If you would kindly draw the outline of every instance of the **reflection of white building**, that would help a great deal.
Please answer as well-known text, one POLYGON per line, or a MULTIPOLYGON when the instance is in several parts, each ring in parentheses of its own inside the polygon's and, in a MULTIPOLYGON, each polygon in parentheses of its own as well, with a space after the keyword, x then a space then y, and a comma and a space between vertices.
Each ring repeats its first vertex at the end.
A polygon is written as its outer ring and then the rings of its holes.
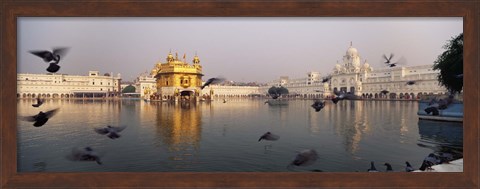
POLYGON ((58 98, 81 97, 99 97, 114 96, 120 92, 120 82, 121 78, 119 73, 115 78, 112 73, 108 74, 100 75, 98 71, 90 71, 87 76, 60 74, 39 74, 17 73, 17 97, 22 98, 35 98, 39 96, 49 98, 58 98))
POLYGON ((331 73, 327 74, 332 76, 331 81, 324 83, 321 82, 322 78, 318 72, 309 72, 305 78, 293 79, 283 76, 278 80, 274 80, 260 90, 265 94, 269 87, 274 86, 283 86, 289 89, 290 95, 299 95, 302 97, 319 98, 331 96, 335 90, 341 91, 350 92, 365 98, 382 98, 380 91, 385 90, 390 91, 389 98, 415 98, 419 95, 426 94, 438 94, 448 92, 445 88, 439 85, 437 78, 439 71, 434 71, 431 65, 386 68, 375 70, 365 60, 362 65, 361 58, 356 48, 350 46, 343 57, 342 64, 337 63, 331 73), (412 80, 416 81, 416 85, 406 85, 406 82, 412 80))

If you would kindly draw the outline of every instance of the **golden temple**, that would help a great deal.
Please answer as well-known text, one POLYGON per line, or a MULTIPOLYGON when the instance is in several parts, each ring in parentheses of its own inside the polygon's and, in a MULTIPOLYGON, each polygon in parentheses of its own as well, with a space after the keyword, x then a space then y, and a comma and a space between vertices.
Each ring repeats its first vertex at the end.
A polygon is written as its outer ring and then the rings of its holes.
POLYGON ((156 77, 157 95, 161 95, 161 99, 178 99, 179 97, 183 99, 191 99, 199 96, 200 92, 200 87, 202 84, 202 68, 199 57, 195 55, 192 61, 193 64, 188 64, 186 61, 186 54, 183 55, 183 59, 178 59, 178 53, 175 53, 175 58, 170 51, 166 58, 166 62, 158 62, 151 71, 151 75, 156 77))

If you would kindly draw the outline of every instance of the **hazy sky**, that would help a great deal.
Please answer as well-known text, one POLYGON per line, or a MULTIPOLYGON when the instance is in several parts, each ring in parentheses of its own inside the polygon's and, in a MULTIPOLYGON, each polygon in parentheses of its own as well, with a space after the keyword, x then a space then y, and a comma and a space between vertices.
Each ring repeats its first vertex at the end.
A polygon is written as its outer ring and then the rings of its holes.
POLYGON ((196 51, 200 59, 205 80, 211 77, 223 76, 230 80, 242 82, 256 81, 261 82, 268 82, 283 76, 294 78, 306 77, 308 71, 318 71, 323 75, 331 72, 337 61, 341 62, 351 42, 357 49, 363 63, 365 59, 374 68, 385 68, 382 62, 382 55, 393 53, 398 57, 403 56, 409 65, 421 65, 432 64, 443 51, 443 45, 453 37, 463 32, 463 21, 461 17, 407 18, 334 18, 330 17, 288 18, 184 18, 166 17, 149 18, 145 17, 131 18, 59 18, 23 17, 18 19, 18 73, 46 73, 47 64, 34 55, 29 53, 30 50, 50 50, 54 47, 70 47, 69 53, 60 61, 61 68, 59 72, 72 75, 87 75, 89 70, 95 70, 101 73, 121 73, 123 81, 131 81, 141 73, 151 69, 159 61, 164 62, 170 50, 181 59, 185 53, 190 64, 196 51))

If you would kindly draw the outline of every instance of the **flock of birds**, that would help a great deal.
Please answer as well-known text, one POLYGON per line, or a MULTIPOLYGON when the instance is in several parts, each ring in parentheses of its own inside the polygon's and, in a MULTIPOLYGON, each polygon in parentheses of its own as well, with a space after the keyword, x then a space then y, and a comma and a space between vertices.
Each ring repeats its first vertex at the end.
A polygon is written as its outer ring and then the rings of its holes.
MULTIPOLYGON (((102 164, 100 157, 97 152, 92 149, 92 148, 88 146, 84 148, 80 148, 74 147, 71 153, 66 156, 67 159, 73 161, 94 161, 98 163, 98 164, 102 164)), ((54 116, 59 111, 59 107, 45 112, 41 111, 37 114, 32 116, 19 116, 19 119, 24 121, 33 122, 33 127, 41 127, 46 124, 48 120, 54 116)), ((104 135, 112 139, 120 138, 121 135, 119 133, 124 130, 127 126, 111 126, 109 125, 103 128, 94 128, 94 131, 99 134, 104 135)), ((38 97, 36 98, 37 103, 32 105, 33 107, 38 108, 43 104, 45 100, 38 97)))
MULTIPOLYGON (((427 171, 432 170, 431 166, 439 164, 446 163, 454 159, 452 153, 443 153, 441 152, 438 156, 433 153, 429 154, 424 160, 419 170, 423 171, 427 171)), ((316 151, 312 149, 307 149, 298 153, 294 160, 289 164, 288 169, 292 166, 305 166, 313 164, 318 158, 318 155, 316 151)), ((447 100, 442 99, 439 101, 433 100, 425 110, 428 113, 433 112, 433 115, 438 115, 438 109, 446 109, 453 99, 453 95, 450 95, 447 100)), ((330 100, 335 104, 342 100, 352 100, 359 99, 360 97, 350 92, 340 91, 334 91, 335 96, 330 100)), ((405 59, 404 61, 403 56, 399 61, 395 62, 391 61, 394 55, 390 53, 390 56, 382 55, 386 59, 385 64, 389 67, 394 67, 400 64, 405 64, 405 59)), ((274 141, 279 139, 280 137, 270 132, 267 132, 260 137, 258 141, 265 140, 274 141)), ((326 101, 315 100, 311 107, 317 112, 321 111, 326 105, 326 101)), ((407 172, 411 172, 415 170, 407 160, 405 163, 406 164, 405 171, 407 172)), ((386 168, 385 172, 393 172, 393 169, 390 163, 383 163, 386 168)), ((375 167, 373 160, 370 167, 366 172, 379 172, 375 167)), ((322 83, 328 82, 332 79, 332 75, 328 75, 322 78, 322 83)), ((405 83, 405 85, 415 85, 419 81, 411 80, 405 83)), ((385 95, 389 93, 389 91, 384 89, 380 93, 385 95)), ((456 78, 462 78, 464 74, 456 75, 456 78)), ((312 170, 315 171, 322 171, 320 170, 312 170)))
MULTIPOLYGON (((59 63, 61 59, 67 52, 69 48, 64 47, 62 48, 55 48, 51 51, 42 50, 29 52, 43 59, 43 61, 50 65, 45 69, 51 73, 56 73, 60 68, 59 63)), ((74 147, 71 153, 66 156, 66 158, 72 161, 94 161, 101 165, 100 155, 90 147, 88 145, 87 147, 81 148, 74 147)), ((58 113, 59 108, 54 108, 56 109, 49 110, 45 112, 41 111, 37 114, 32 116, 19 116, 19 119, 25 121, 29 122, 33 122, 33 127, 41 127, 46 124, 48 120, 58 113)), ((126 126, 109 126, 102 128, 94 128, 94 131, 99 134, 104 135, 112 139, 117 139, 122 135, 118 134, 126 128, 126 126)), ((39 108, 45 101, 45 99, 41 99, 39 95, 36 100, 36 104, 32 104, 32 107, 39 108)))
MULTIPOLYGON (((69 48, 55 48, 51 51, 29 51, 33 54, 42 58, 49 65, 46 70, 49 72, 53 73, 57 72, 60 68, 59 64, 61 57, 65 55, 69 48)), ((73 148, 71 153, 66 156, 66 158, 72 161, 94 161, 101 166, 102 162, 99 154, 90 147, 88 146, 83 148, 73 148)), ((317 152, 313 149, 305 149, 297 153, 297 154, 287 167, 290 170, 294 166, 306 166, 314 164, 319 157, 317 152)), ((33 122, 33 126, 40 127, 46 124, 48 120, 54 116, 59 111, 59 107, 45 112, 41 111, 37 114, 32 116, 20 116, 20 119, 24 121, 33 122)), ((447 163, 453 159, 452 155, 448 153, 443 153, 438 156, 432 153, 431 152, 424 160, 421 167, 419 169, 423 171, 430 169, 434 165, 443 163, 447 163)), ((120 138, 120 134, 127 126, 111 126, 109 125, 103 128, 94 128, 94 131, 99 134, 104 135, 111 139, 115 139, 120 138)), ((353 100, 359 98, 359 97, 349 92, 339 91, 334 91, 336 96, 330 100, 335 104, 342 100, 353 100)), ((202 91, 207 86, 220 83, 225 81, 225 78, 221 77, 215 77, 207 80, 201 87, 202 91)), ((274 141, 279 140, 279 136, 270 132, 266 132, 265 134, 261 135, 257 142, 264 140, 269 141, 274 141)), ((386 60, 385 64, 390 67, 394 67, 398 64, 404 64, 403 59, 392 63, 393 53, 388 58, 384 55, 386 60)), ((325 106, 327 102, 316 100, 311 106, 317 112, 321 111, 325 106)), ((445 108, 449 101, 432 102, 433 108, 445 108)), ((31 104, 34 108, 38 108, 46 101, 38 96, 35 104, 31 104)), ((407 173, 415 170, 407 160, 405 170, 407 173)), ((373 160, 370 167, 366 172, 379 172, 375 167, 373 160)), ((323 83, 330 81, 333 76, 329 75, 321 79, 323 83)), ((393 171, 392 167, 389 163, 385 163, 387 173, 393 171)), ((416 83, 416 81, 408 81, 405 85, 412 85, 416 83)), ((380 93, 387 94, 388 90, 382 90, 380 93)), ((427 110, 435 113, 435 110, 432 109, 427 110)), ((463 77, 463 74, 457 76, 457 78, 463 77)), ((312 170, 315 171, 321 172, 321 170, 312 170)), ((223 103, 226 103, 225 98, 223 103)))
MULTIPOLYGON (((429 171, 433 170, 432 166, 444 163, 448 163, 453 160, 453 155, 450 153, 446 153, 440 152, 438 156, 431 152, 423 161, 422 165, 420 166, 419 170, 424 171, 429 171)), ((292 166, 305 166, 313 164, 318 158, 317 152, 313 149, 305 149, 297 154, 293 161, 286 167, 290 170, 292 166)), ((277 135, 270 132, 267 132, 261 136, 258 141, 260 142, 261 140, 274 141, 278 140, 280 137, 277 135)), ((321 102, 322 101, 316 101, 311 105, 318 113, 325 105, 325 101, 321 102)), ((405 163, 406 164, 405 171, 407 172, 411 172, 415 170, 407 160, 405 163)), ((369 169, 367 169, 367 172, 381 172, 376 169, 373 160, 369 169)), ((385 172, 393 172, 393 169, 390 163, 385 163, 386 168, 385 172)), ((316 169, 311 171, 320 172, 322 171, 316 169)), ((336 98, 347 99, 349 98, 336 97, 336 98)), ((335 103, 339 101, 334 101, 335 103)))

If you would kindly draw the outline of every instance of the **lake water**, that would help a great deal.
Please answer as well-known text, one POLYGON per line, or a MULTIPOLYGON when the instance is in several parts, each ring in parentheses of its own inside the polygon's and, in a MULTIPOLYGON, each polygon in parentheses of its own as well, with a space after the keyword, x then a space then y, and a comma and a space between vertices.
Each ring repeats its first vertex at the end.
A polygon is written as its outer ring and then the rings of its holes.
POLYGON ((18 172, 217 172, 277 172, 321 170, 327 172, 365 172, 370 166, 370 161, 374 161, 378 170, 385 171, 384 162, 390 163, 396 171, 405 171, 405 161, 409 161, 417 170, 428 153, 452 150, 456 157, 461 157, 463 149, 463 130, 462 123, 422 121, 416 115, 418 103, 410 101, 340 101, 337 105, 327 101, 326 107, 319 112, 310 107, 312 100, 291 100, 288 105, 266 105, 262 99, 245 99, 231 100, 226 103, 222 101, 187 103, 146 102, 138 100, 47 100, 39 109, 31 106, 36 101, 29 99, 19 99, 18 104, 18 116, 34 115, 41 111, 59 108, 59 112, 42 127, 34 127, 33 123, 18 120, 18 149, 18 172), (76 147, 82 148, 88 145, 101 155, 102 165, 91 162, 70 161, 66 157, 76 147), (320 157, 312 166, 297 167, 292 170, 285 168, 302 149, 315 149, 320 157), (108 125, 124 125, 128 127, 120 133, 121 137, 114 140, 95 132, 94 128, 106 127, 108 125), (267 130, 281 137, 276 141, 257 141, 267 130))

